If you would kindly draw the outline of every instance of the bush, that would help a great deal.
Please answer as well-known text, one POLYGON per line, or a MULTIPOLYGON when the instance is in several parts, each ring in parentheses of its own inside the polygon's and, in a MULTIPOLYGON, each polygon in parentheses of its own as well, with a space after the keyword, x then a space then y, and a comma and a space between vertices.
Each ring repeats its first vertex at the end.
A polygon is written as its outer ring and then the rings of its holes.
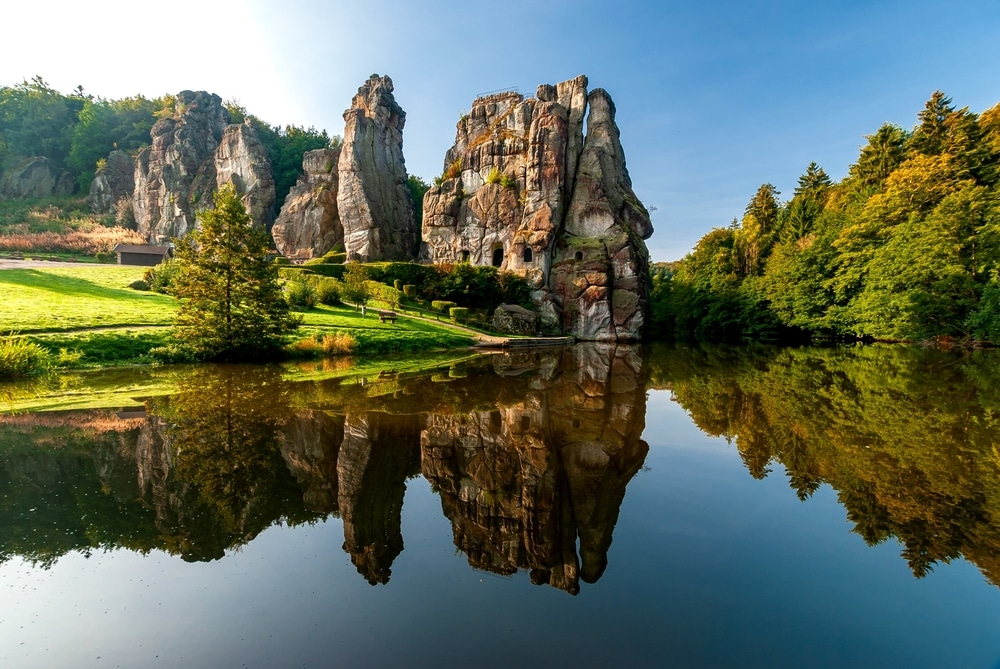
POLYGON ((415 286, 411 284, 405 284, 402 288, 403 293, 407 298, 414 299, 417 297, 417 292, 415 286))
POLYGON ((442 300, 434 300, 431 304, 433 309, 442 313, 448 313, 450 309, 457 306, 455 302, 442 300))
POLYGON ((403 283, 401 279, 394 279, 393 282, 393 287, 398 291, 402 291, 403 289, 403 283))
POLYGON ((465 307, 452 307, 449 311, 450 319, 454 322, 462 322, 468 320, 470 312, 469 308, 465 307))
POLYGON ((127 284, 130 289, 141 291, 150 291, 151 287, 146 281, 142 280, 137 280, 127 284))
POLYGON ((0 339, 0 379, 11 379, 22 378, 44 372, 52 366, 52 357, 46 349, 35 343, 29 341, 21 336, 7 336, 0 339))
POLYGON ((172 286, 175 279, 179 271, 179 266, 174 259, 168 259, 155 266, 149 268, 144 272, 143 279, 152 291, 165 294, 171 294, 172 286))
POLYGON ((317 290, 310 284, 305 282, 293 281, 286 286, 286 297, 289 303, 294 307, 300 309, 308 309, 314 307, 317 301, 317 290))
POLYGON ((340 290, 337 280, 322 277, 315 280, 314 285, 316 289, 316 296, 319 303, 330 306, 336 305, 341 303, 340 296, 340 290))
POLYGON ((273 258, 272 263, 277 266, 291 266, 291 261, 287 257, 281 256, 277 256, 273 258))

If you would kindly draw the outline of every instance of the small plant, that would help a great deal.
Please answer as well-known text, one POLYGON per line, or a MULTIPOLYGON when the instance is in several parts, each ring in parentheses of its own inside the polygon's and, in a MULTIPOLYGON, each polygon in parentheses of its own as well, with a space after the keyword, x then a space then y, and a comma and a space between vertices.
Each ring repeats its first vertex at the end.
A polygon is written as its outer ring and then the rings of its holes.
POLYGON ((301 310, 313 308, 317 301, 317 291, 310 283, 296 281, 288 284, 286 288, 286 297, 290 305, 301 310))
POLYGON ((499 182, 502 187, 507 188, 516 188, 516 179, 512 176, 508 174, 504 173, 500 178, 499 182))
POLYGON ((488 174, 486 178, 486 184, 499 184, 502 178, 502 174, 497 167, 493 167, 488 174))
POLYGON ((458 158, 446 169, 442 176, 443 180, 453 179, 459 177, 462 172, 462 158, 458 158))
POLYGON ((23 378, 47 371, 53 364, 52 356, 45 348, 20 336, 12 335, 0 338, 0 379, 12 379, 23 378))
POLYGON ((331 357, 350 354, 358 343, 351 334, 342 331, 338 331, 331 334, 324 335, 322 343, 324 357, 331 357))
POLYGON ((164 294, 171 294, 173 282, 179 271, 179 266, 174 259, 168 259, 144 271, 143 280, 149 287, 152 291, 164 294))
POLYGON ((323 277, 316 280, 314 284, 316 289, 316 296, 319 303, 330 306, 341 304, 339 283, 333 279, 323 277))

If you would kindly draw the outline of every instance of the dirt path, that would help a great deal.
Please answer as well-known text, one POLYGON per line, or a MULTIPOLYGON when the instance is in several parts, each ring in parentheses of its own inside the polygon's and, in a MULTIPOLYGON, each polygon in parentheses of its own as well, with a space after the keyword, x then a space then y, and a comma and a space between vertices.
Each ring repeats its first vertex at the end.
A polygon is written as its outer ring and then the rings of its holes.
POLYGON ((88 266, 97 265, 97 263, 69 262, 57 261, 28 260, 4 258, 0 258, 0 270, 7 269, 55 268, 88 266))

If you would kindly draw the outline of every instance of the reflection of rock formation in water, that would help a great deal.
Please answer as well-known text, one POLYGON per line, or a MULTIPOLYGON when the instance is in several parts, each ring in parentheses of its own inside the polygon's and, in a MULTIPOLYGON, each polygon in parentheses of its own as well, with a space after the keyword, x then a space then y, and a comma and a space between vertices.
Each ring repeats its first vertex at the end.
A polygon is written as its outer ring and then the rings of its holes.
POLYGON ((389 582, 391 562, 402 552, 401 515, 406 479, 419 471, 418 447, 419 418, 415 416, 388 416, 384 414, 371 413, 363 415, 348 416, 344 428, 344 438, 338 461, 339 504, 344 526, 345 541, 344 546, 358 570, 372 585, 389 582))
MULTIPOLYGON (((139 550, 163 549, 189 560, 216 560, 276 522, 294 524, 337 513, 342 516, 346 550, 359 572, 372 584, 388 582, 393 562, 402 550, 401 515, 406 479, 422 471, 440 492, 444 511, 453 524, 455 542, 474 566, 506 574, 530 568, 532 580, 577 593, 580 579, 593 582, 601 575, 626 484, 641 465, 647 449, 642 440, 644 398, 638 359, 632 349, 587 346, 563 352, 533 352, 493 357, 492 372, 450 376, 447 383, 427 383, 427 379, 393 380, 394 392, 378 395, 359 385, 324 388, 336 401, 292 412, 289 389, 271 368, 245 367, 199 368, 181 380, 178 395, 148 401, 146 412, 132 412, 128 421, 81 413, 67 414, 51 426, 55 449, 27 457, 0 459, 0 500, 16 498, 13 514, 0 504, 0 556, 45 554, 52 560, 70 550, 124 546, 139 550), (21 538, 41 535, 25 529, 26 509, 41 506, 60 518, 50 524, 77 533, 41 546, 22 545, 21 538), (77 451, 68 452, 67 425, 81 434, 102 424, 99 441, 81 438, 77 451), (45 498, 12 492, 51 487, 45 498), (90 496, 72 493, 76 485, 96 491, 90 496)), ((37 438, 44 441, 49 418, 34 417, 37 438)), ((0 437, 16 419, 0 420, 0 437)))
POLYGON ((296 478, 303 491, 303 500, 307 509, 319 513, 338 513, 338 479, 337 470, 339 450, 344 439, 344 417, 317 411, 306 411, 298 413, 286 420, 283 429, 284 438, 281 450, 282 456, 287 466, 296 478))
MULTIPOLYGON (((640 438, 644 426, 645 386, 640 382, 641 360, 632 348, 582 345, 563 353, 562 374, 553 380, 539 380, 537 391, 517 405, 458 416, 432 416, 422 438, 423 473, 441 493, 444 512, 452 520, 456 545, 467 554, 471 565, 501 574, 512 574, 520 568, 530 569, 533 583, 545 583, 576 594, 579 579, 594 583, 604 571, 612 533, 627 484, 642 465, 648 448, 640 438), (575 549, 579 538, 580 558, 575 549)), ((502 362, 507 369, 517 368, 517 359, 502 362)))

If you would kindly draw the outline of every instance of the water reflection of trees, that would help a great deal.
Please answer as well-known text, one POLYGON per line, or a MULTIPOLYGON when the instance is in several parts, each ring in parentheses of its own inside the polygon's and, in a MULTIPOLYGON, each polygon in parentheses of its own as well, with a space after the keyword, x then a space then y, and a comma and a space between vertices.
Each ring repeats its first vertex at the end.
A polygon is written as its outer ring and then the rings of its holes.
POLYGON ((604 571, 612 532, 628 481, 641 466, 648 447, 640 439, 644 421, 642 362, 633 348, 579 347, 570 351, 496 356, 480 369, 456 368, 429 378, 401 378, 389 373, 381 384, 282 383, 277 367, 206 367, 193 370, 179 382, 179 392, 128 411, 43 414, 0 418, 0 561, 16 555, 48 565, 65 552, 126 547, 141 551, 166 550, 189 560, 217 559, 274 523, 297 524, 335 515, 343 518, 344 548, 361 574, 372 584, 388 582, 392 563, 403 549, 400 517, 407 479, 423 472, 441 496, 443 510, 453 524, 456 544, 476 567, 507 573, 528 568, 534 581, 577 592, 579 578, 594 582, 604 571))
POLYGON ((1000 388, 996 382, 1000 358, 995 351, 955 353, 907 347, 885 347, 782 349, 696 346, 658 349, 649 356, 653 384, 672 389, 674 397, 706 433, 732 438, 750 474, 758 479, 768 475, 774 462, 784 467, 791 486, 800 499, 808 499, 823 482, 833 486, 855 530, 870 546, 896 536, 903 546, 902 555, 919 578, 936 564, 964 556, 976 564, 995 585, 1000 582, 1000 388))

